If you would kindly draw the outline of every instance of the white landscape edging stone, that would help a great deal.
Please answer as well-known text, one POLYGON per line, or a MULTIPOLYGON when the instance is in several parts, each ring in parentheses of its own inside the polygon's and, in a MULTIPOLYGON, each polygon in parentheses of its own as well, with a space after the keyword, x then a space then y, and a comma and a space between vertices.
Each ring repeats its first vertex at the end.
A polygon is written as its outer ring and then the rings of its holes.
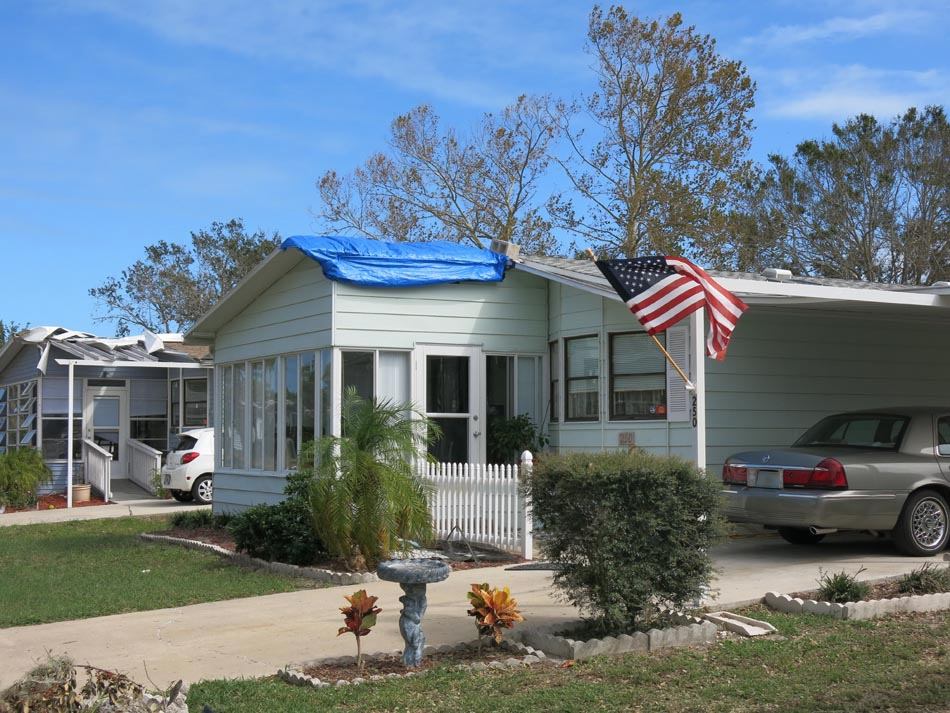
MULTIPOLYGON (((428 670, 408 670, 403 673, 393 673, 354 678, 350 680, 324 681, 316 677, 306 675, 302 670, 308 666, 325 665, 356 665, 357 658, 353 655, 308 661, 295 667, 288 667, 277 672, 278 678, 293 685, 321 688, 333 686, 361 685, 367 683, 397 678, 404 678, 426 673, 428 670)), ((478 661, 468 664, 459 664, 454 668, 462 670, 481 671, 495 669, 518 669, 545 663, 560 663, 548 659, 544 652, 514 641, 504 640, 500 645, 501 649, 518 655, 502 660, 493 660, 487 663, 478 661)), ((477 649, 480 645, 477 641, 453 645, 429 646, 424 647, 423 656, 441 653, 449 653, 477 649)), ((402 655, 402 651, 398 650, 390 654, 384 653, 363 655, 364 662, 402 655)))
POLYGON ((713 623, 695 617, 679 614, 674 616, 680 625, 671 628, 650 630, 629 635, 625 634, 581 641, 558 635, 554 632, 582 624, 580 620, 572 622, 561 622, 541 627, 522 626, 515 634, 522 642, 557 658, 576 660, 596 656, 637 652, 647 652, 669 648, 716 643, 719 628, 713 623))
POLYGON ((865 620, 896 613, 909 612, 930 612, 950 609, 950 592, 933 594, 913 595, 890 599, 866 600, 841 604, 796 598, 775 592, 768 592, 765 596, 765 602, 770 608, 785 613, 809 613, 831 617, 842 620, 865 620))
POLYGON ((375 573, 362 573, 340 572, 325 569, 299 566, 276 562, 270 562, 241 553, 236 553, 219 546, 194 540, 142 533, 140 538, 150 541, 177 545, 188 549, 212 552, 220 556, 228 558, 236 564, 254 569, 263 570, 286 576, 303 578, 334 585, 350 585, 377 582, 380 581, 375 573))

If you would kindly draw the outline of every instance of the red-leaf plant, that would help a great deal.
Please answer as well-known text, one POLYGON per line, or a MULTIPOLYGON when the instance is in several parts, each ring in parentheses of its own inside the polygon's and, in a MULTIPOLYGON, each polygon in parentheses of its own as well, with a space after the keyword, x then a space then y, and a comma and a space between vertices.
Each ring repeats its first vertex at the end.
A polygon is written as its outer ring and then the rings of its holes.
POLYGON ((353 633, 356 638, 357 646, 357 663, 359 670, 363 671, 363 663, 361 649, 361 638, 369 634, 372 627, 376 624, 377 616, 382 610, 374 605, 379 597, 373 596, 368 596, 365 589, 361 589, 350 596, 343 596, 351 605, 339 608, 345 617, 345 625, 339 629, 338 636, 347 633, 353 633))

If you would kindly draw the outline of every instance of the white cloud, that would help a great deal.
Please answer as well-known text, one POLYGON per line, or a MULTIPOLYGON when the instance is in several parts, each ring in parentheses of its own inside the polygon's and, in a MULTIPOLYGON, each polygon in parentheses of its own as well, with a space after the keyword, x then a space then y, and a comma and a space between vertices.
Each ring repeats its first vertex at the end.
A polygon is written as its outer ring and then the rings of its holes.
POLYGON ((779 86, 764 98, 760 97, 760 104, 766 115, 782 118, 839 120, 864 113, 887 119, 902 113, 912 106, 922 107, 926 105, 950 103, 950 80, 935 70, 921 71, 882 70, 859 65, 840 66, 817 67, 804 71, 784 70, 775 74, 779 86))
MULTIPOLYGON (((551 36, 551 30, 573 35, 572 49, 580 51, 583 24, 558 23, 558 12, 546 12, 542 0, 532 0, 518 7, 496 2, 448 2, 364 0, 337 1, 287 0, 238 4, 214 0, 140 0, 132 4, 124 0, 76 0, 61 9, 74 11, 79 8, 137 25, 168 40, 185 45, 209 47, 248 56, 299 63, 353 77, 381 79, 394 86, 478 106, 497 108, 525 89, 509 91, 504 87, 508 67, 515 65, 531 65, 555 70, 574 64, 564 51, 565 43, 551 36), (532 15, 545 21, 535 26, 523 21, 532 15)), ((576 14, 583 22, 586 11, 576 14)))
POLYGON ((891 33, 914 33, 926 26, 928 13, 912 10, 906 10, 901 12, 882 12, 864 17, 833 17, 816 24, 778 25, 769 26, 757 35, 746 39, 745 44, 760 46, 779 47, 823 41, 834 41, 851 40, 891 33))

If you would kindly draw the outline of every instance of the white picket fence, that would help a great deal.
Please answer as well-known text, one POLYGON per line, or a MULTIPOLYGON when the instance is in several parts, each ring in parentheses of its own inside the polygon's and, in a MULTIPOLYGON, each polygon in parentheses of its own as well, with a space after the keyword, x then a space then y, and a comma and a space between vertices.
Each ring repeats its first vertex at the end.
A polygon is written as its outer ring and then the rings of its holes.
POLYGON ((420 463, 418 473, 435 487, 430 504, 436 536, 447 539, 457 526, 468 542, 482 544, 517 553, 526 559, 532 559, 532 526, 530 510, 520 490, 520 474, 530 473, 532 457, 530 452, 524 451, 521 465, 500 465, 444 463, 420 463))

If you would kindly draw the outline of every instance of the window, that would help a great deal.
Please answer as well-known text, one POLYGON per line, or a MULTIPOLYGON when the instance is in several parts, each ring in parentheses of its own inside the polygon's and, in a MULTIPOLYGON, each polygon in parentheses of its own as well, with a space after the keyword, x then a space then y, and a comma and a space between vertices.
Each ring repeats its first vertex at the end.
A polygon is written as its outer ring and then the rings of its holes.
POLYGON ((559 421, 559 415, 561 399, 560 388, 560 364, 559 345, 557 341, 552 341, 549 346, 549 363, 550 373, 549 402, 550 420, 553 424, 559 421))
POLYGON ((358 352, 344 351, 342 355, 342 384, 344 393, 351 387, 355 388, 357 395, 363 399, 368 400, 374 398, 374 352, 358 352))
POLYGON ((166 384, 164 380, 148 380, 132 379, 130 386, 130 437, 160 451, 168 450, 168 421, 166 384))
POLYGON ((597 335, 565 339, 565 376, 567 401, 565 419, 569 421, 596 421, 599 417, 599 344, 597 335))
MULTIPOLYGON (((610 420, 663 419, 667 418, 666 368, 663 354, 655 345, 649 335, 643 332, 610 335, 610 420)), ((665 335, 659 335, 661 342, 665 339, 665 335)))
POLYGON ((169 399, 172 430, 182 430, 208 426, 208 381, 206 376, 193 378, 173 379, 169 381, 170 388, 169 399), (182 383, 184 387, 184 401, 181 393, 182 383))
POLYGON ((318 418, 325 408, 329 413, 330 349, 218 366, 217 376, 221 395, 220 452, 221 466, 227 468, 273 471, 292 470, 298 467, 301 447, 322 433, 323 425, 318 418))
MULTIPOLYGON (((67 460, 68 450, 68 378, 44 377, 41 383, 42 407, 42 436, 41 449, 45 460, 67 460)), ((82 380, 75 380, 73 407, 73 460, 81 460, 82 448, 82 380)))
POLYGON ((35 447, 37 431, 37 382, 33 380, 0 388, 0 454, 8 449, 23 446, 35 447))

